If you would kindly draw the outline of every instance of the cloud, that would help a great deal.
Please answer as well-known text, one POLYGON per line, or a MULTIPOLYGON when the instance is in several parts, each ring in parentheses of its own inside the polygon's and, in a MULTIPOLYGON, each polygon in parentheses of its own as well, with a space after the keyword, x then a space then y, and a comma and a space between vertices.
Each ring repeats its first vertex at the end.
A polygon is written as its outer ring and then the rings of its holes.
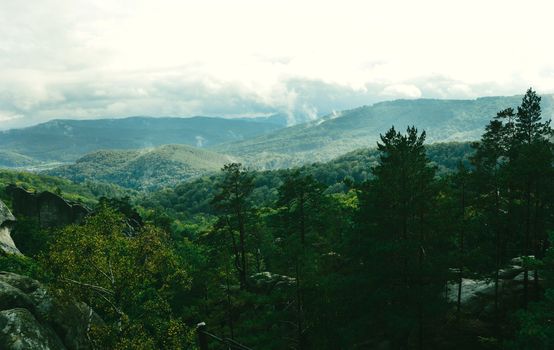
POLYGON ((473 98, 485 95, 510 95, 521 93, 531 84, 542 93, 554 92, 554 48, 549 44, 551 2, 537 0, 532 7, 496 0, 485 3, 473 0, 457 5, 434 0, 416 2, 396 0, 377 4, 365 1, 322 2, 313 0, 295 2, 291 0, 259 2, 248 0, 227 1, 123 0, 45 0, 38 2, 0 1, 0 108, 5 115, 21 117, 0 119, 0 129, 29 125, 54 118, 80 118, 121 117, 135 115, 170 116, 212 115, 217 116, 247 116, 280 113, 287 115, 291 124, 340 110, 394 98, 473 98))
POLYGON ((386 96, 399 97, 414 98, 418 98, 422 96, 422 94, 420 90, 417 86, 413 85, 405 84, 396 84, 394 85, 390 85, 385 87, 381 93, 381 95, 386 96))
POLYGON ((11 112, 7 111, 0 111, 0 122, 7 122, 12 121, 23 118, 24 116, 25 115, 17 114, 12 114, 11 112))

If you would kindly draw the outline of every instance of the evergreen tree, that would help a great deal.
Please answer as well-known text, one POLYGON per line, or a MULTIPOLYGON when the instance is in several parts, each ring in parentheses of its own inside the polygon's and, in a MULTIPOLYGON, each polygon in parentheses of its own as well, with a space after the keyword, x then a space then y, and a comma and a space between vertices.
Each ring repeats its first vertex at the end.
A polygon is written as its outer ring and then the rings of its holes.
MULTIPOLYGON (((523 204, 524 230, 522 255, 527 259, 533 252, 536 258, 540 252, 539 247, 546 238, 544 232, 538 232, 539 228, 543 226, 541 222, 541 212, 545 204, 544 187, 548 185, 552 177, 552 146, 550 142, 550 137, 553 132, 550 126, 550 120, 542 121, 540 104, 541 98, 530 87, 522 100, 522 104, 518 107, 515 122, 514 131, 515 139, 511 142, 512 148, 511 152, 514 156, 510 158, 509 171, 512 182, 516 184, 523 204)), ((527 264, 524 264, 524 306, 526 307, 529 300, 529 270, 527 264)), ((537 292, 538 282, 537 272, 535 270, 535 292, 537 292)))
POLYGON ((293 271, 287 271, 292 273, 295 279, 295 290, 297 345, 297 349, 308 349, 306 317, 306 305, 305 298, 306 290, 311 288, 308 275, 313 278, 314 268, 317 264, 314 254, 314 246, 318 240, 316 228, 319 215, 318 211, 323 207, 323 186, 316 181, 313 177, 304 175, 297 170, 291 174, 285 177, 283 184, 279 187, 277 205, 281 208, 279 213, 280 223, 285 230, 284 242, 285 246, 283 260, 292 262, 293 271))
POLYGON ((422 349, 426 347, 425 338, 426 326, 430 324, 432 314, 435 320, 445 303, 443 292, 447 276, 447 268, 441 261, 444 256, 441 251, 435 249, 442 238, 439 231, 433 229, 433 207, 436 200, 435 168, 430 165, 424 149, 425 132, 418 134, 416 127, 409 127, 404 135, 392 128, 383 136, 377 146, 381 154, 379 164, 372 170, 376 178, 367 184, 360 194, 360 234, 368 236, 364 241, 364 251, 359 262, 371 281, 369 287, 370 309, 365 310, 373 315, 370 328, 383 331, 380 337, 388 340, 398 347, 416 347, 422 349))
POLYGON ((222 215, 219 219, 229 230, 230 240, 234 251, 235 265, 239 278, 241 289, 247 288, 248 281, 247 232, 248 219, 250 214, 250 204, 249 197, 253 189, 253 176, 239 163, 231 163, 226 165, 222 169, 224 176, 220 184, 218 184, 219 192, 212 200, 213 205, 219 210, 222 215), (238 233, 238 241, 235 234, 238 233))

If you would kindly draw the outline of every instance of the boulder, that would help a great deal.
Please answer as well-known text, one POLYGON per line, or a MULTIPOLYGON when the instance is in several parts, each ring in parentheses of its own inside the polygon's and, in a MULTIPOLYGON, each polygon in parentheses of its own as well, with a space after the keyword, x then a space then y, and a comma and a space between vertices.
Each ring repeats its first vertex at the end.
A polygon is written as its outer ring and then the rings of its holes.
POLYGON ((252 287, 256 289, 259 292, 270 293, 274 288, 289 287, 295 285, 296 281, 294 278, 287 276, 276 274, 267 271, 263 272, 256 273, 250 276, 250 279, 252 283, 252 287))
POLYGON ((67 300, 63 301, 55 297, 42 285, 37 281, 31 278, 8 272, 0 272, 0 349, 16 349, 20 350, 29 349, 91 349, 92 345, 87 335, 92 326, 99 326, 103 324, 101 318, 89 307, 85 304, 67 300))
POLYGON ((66 349, 52 329, 41 324, 29 310, 22 308, 14 308, 0 311, 0 343, 3 349, 39 349, 43 350, 54 349, 66 349))
POLYGON ((61 226, 80 222, 84 217, 90 213, 90 210, 81 204, 68 201, 56 194, 46 191, 38 193, 30 192, 20 187, 13 185, 6 186, 7 193, 11 196, 14 212, 16 216, 23 216, 37 219, 41 227, 45 228, 61 226))
POLYGON ((6 205, 0 200, 0 250, 6 253, 15 254, 21 254, 14 242, 11 236, 10 232, 13 224, 16 220, 6 205))

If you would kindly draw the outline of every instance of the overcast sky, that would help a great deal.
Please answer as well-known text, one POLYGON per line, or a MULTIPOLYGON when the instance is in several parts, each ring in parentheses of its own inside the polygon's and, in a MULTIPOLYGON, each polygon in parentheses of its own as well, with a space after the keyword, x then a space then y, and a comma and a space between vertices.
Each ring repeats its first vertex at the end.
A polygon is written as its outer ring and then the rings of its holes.
POLYGON ((446 0, 366 1, 242 0, 154 1, 0 0, 0 129, 29 125, 55 118, 87 118, 141 115, 162 116, 218 115, 227 116, 250 116, 280 112, 287 113, 292 121, 383 100, 402 98, 474 98, 479 96, 521 94, 530 85, 542 93, 554 93, 553 1, 450 1, 446 0))

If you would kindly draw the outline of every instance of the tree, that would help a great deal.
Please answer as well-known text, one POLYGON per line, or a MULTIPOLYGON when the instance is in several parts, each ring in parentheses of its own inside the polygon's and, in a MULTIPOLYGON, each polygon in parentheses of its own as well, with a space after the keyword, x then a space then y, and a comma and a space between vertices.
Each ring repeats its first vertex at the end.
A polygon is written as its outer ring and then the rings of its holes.
POLYGON ((318 211, 323 205, 323 186, 311 176, 301 174, 298 170, 285 177, 283 184, 278 189, 279 222, 284 232, 283 243, 285 247, 283 261, 293 261, 293 271, 286 271, 291 273, 295 276, 297 345, 297 349, 307 349, 305 318, 306 308, 305 297, 306 283, 305 278, 308 273, 307 269, 312 270, 316 263, 313 256, 313 244, 316 243, 314 235, 317 225, 318 211))
POLYGON ((218 185, 219 193, 213 198, 212 203, 219 211, 222 214, 219 219, 228 229, 234 251, 235 261, 235 267, 238 273, 241 289, 246 289, 248 282, 247 278, 248 274, 247 243, 247 229, 248 217, 250 213, 250 206, 249 197, 253 189, 253 176, 239 163, 231 163, 224 166, 222 169, 224 176, 222 180, 218 185), (236 232, 238 232, 238 243, 236 239, 236 232))
POLYGON ((439 260, 443 258, 440 250, 436 248, 441 238, 440 233, 432 228, 432 214, 437 191, 434 182, 435 168, 431 166, 424 149, 425 132, 419 133, 415 127, 409 127, 405 135, 396 131, 393 127, 383 136, 377 146, 380 153, 379 164, 373 168, 374 179, 363 187, 359 197, 360 205, 358 224, 363 245, 362 251, 358 253, 358 262, 367 275, 364 277, 372 281, 369 286, 373 300, 365 311, 373 315, 370 327, 384 331, 380 338, 390 339, 399 347, 406 347, 415 340, 418 348, 424 348, 425 344, 424 336, 427 323, 431 320, 430 316, 446 303, 441 295, 446 283, 447 267, 439 260), (414 340, 410 335, 415 329, 417 335, 414 340))
MULTIPOLYGON (((494 276, 495 286, 495 301, 494 306, 496 315, 498 318, 499 307, 498 302, 499 294, 499 273, 503 260, 503 231, 511 230, 512 225, 506 225, 504 218, 507 217, 510 221, 513 213, 512 195, 509 189, 509 183, 505 183, 503 174, 510 152, 511 142, 509 138, 514 135, 513 108, 508 108, 497 113, 496 117, 489 122, 480 141, 474 144, 475 153, 471 159, 472 164, 475 169, 473 175, 473 184, 478 195, 477 206, 483 214, 488 229, 484 231, 492 233, 494 244, 493 253, 495 264, 495 272, 494 276), (506 215, 502 214, 503 193, 508 197, 506 215), (502 120, 508 120, 505 124, 502 120)), ((486 246, 487 237, 481 235, 482 246, 486 246)), ((508 231, 504 236, 509 237, 508 231)))
MULTIPOLYGON (((539 253, 539 241, 546 240, 545 234, 536 230, 543 225, 539 222, 541 217, 540 211, 544 206, 544 187, 549 185, 552 174, 552 146, 549 139, 554 132, 550 126, 550 120, 542 121, 540 104, 541 98, 529 87, 517 111, 514 128, 514 138, 511 143, 511 154, 513 154, 508 165, 511 179, 521 194, 524 207, 524 233, 522 254, 528 259, 533 249, 536 258, 539 253)), ((526 308, 529 298, 529 280, 527 264, 524 264, 524 304, 526 308)), ((538 286, 538 276, 535 270, 535 293, 538 286)))
POLYGON ((179 303, 179 294, 190 287, 190 281, 183 262, 178 257, 167 242, 168 237, 165 233, 151 226, 146 226, 132 238, 125 235, 126 222, 122 216, 104 205, 95 215, 88 217, 83 225, 70 225, 59 231, 42 260, 42 265, 47 267, 54 287, 58 288, 69 297, 85 302, 98 312, 106 323, 105 327, 92 334, 99 346, 106 348, 132 349, 138 346, 145 349, 166 348, 185 348, 191 345, 191 332, 175 312, 175 305, 179 303))

